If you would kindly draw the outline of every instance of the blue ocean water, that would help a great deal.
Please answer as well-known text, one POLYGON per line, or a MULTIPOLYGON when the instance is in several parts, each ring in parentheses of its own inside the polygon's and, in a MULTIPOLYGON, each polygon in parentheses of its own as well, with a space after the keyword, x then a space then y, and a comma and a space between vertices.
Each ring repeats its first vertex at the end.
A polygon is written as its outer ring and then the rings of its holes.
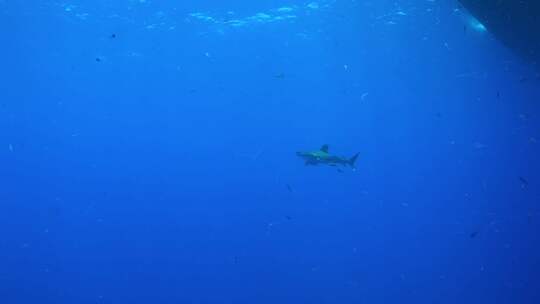
POLYGON ((321 0, 209 1, 105 0, 41 1, 0 0, 0 30, 2 67, 0 71, 0 303, 202 303, 540 303, 540 187, 540 91, 538 71, 500 43, 454 0, 321 0), (295 152, 316 150, 328 143, 330 153, 349 158, 359 152, 355 170, 347 166, 305 165, 295 152))

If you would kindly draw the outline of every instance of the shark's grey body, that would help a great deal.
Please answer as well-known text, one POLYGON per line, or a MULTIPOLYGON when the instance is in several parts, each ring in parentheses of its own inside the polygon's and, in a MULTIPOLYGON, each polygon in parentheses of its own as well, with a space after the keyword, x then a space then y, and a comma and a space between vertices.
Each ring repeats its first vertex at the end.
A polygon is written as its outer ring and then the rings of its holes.
POLYGON ((295 153, 304 160, 306 165, 317 165, 322 164, 332 166, 339 166, 337 165, 349 166, 355 169, 355 162, 358 156, 358 153, 353 156, 354 157, 348 158, 342 157, 329 154, 328 145, 323 145, 318 151, 299 152, 295 153))

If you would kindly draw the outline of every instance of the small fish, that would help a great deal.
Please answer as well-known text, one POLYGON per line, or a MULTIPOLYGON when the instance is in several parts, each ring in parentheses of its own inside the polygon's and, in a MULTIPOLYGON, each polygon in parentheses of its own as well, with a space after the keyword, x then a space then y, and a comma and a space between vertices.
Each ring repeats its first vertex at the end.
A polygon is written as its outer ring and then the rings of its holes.
POLYGON ((366 92, 361 95, 361 100, 364 101, 365 99, 369 94, 370 93, 366 92))
POLYGON ((290 193, 294 192, 292 188, 289 184, 286 184, 287 189, 290 193))
POLYGON ((523 188, 525 188, 529 184, 528 180, 521 176, 519 176, 519 179, 523 188))
POLYGON ((500 99, 500 93, 501 92, 497 91, 497 99, 500 99))
POLYGON ((282 72, 273 76, 275 77, 273 78, 279 79, 283 79, 285 78, 285 74, 282 72))
POLYGON ((471 238, 475 238, 479 233, 479 231, 473 231, 473 232, 469 234, 470 239, 471 238))
POLYGON ((284 217, 288 220, 292 220, 292 217, 287 215, 284 217))
POLYGON ((96 57, 95 60, 96 62, 100 62, 103 60, 99 57, 96 57))
POLYGON ((344 172, 340 167, 339 169, 338 167, 337 172, 341 173, 345 173, 344 172))
POLYGON ((14 149, 12 144, 9 144, 9 150, 10 152, 14 152, 14 149))
POLYGON ((479 142, 475 142, 473 145, 475 149, 479 149, 478 150, 487 148, 487 145, 479 142))
POLYGON ((114 39, 118 36, 114 33, 110 35, 109 38, 114 39))

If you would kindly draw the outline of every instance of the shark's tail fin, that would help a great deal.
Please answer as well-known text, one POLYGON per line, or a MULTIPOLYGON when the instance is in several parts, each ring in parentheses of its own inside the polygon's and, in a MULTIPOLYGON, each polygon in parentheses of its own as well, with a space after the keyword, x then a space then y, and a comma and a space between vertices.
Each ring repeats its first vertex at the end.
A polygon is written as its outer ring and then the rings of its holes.
POLYGON ((350 158, 348 164, 353 168, 355 168, 355 163, 359 155, 359 153, 356 153, 355 155, 350 158))

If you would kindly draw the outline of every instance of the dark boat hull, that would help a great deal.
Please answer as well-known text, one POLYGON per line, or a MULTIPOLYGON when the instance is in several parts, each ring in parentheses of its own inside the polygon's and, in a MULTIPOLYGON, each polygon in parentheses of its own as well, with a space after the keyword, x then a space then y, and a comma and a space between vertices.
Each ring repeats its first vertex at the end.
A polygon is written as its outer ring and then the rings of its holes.
POLYGON ((496 36, 499 40, 538 67, 540 64, 540 0, 459 0, 463 6, 485 26, 489 32, 496 36))

